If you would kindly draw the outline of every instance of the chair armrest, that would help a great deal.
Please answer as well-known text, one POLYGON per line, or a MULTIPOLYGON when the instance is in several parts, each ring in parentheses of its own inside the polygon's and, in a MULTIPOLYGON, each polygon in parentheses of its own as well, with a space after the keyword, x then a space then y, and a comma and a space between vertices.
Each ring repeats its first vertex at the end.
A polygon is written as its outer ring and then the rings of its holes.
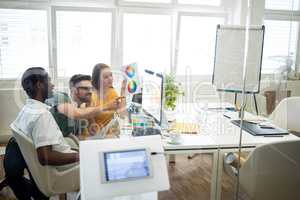
POLYGON ((54 190, 59 191, 60 189, 63 193, 68 192, 72 192, 79 191, 80 187, 80 183, 79 164, 78 162, 77 165, 68 169, 61 171, 56 170, 54 176, 56 176, 54 180, 53 179, 53 184, 56 189, 54 190))
POLYGON ((79 148, 79 140, 75 135, 71 134, 68 136, 68 137, 72 139, 74 142, 74 143, 78 145, 79 148))
POLYGON ((55 172, 56 175, 59 176, 72 176, 70 175, 75 176, 77 174, 79 177, 79 163, 76 164, 76 166, 74 162, 74 166, 64 170, 60 170, 56 169, 55 172))
POLYGON ((69 144, 72 150, 79 151, 79 141, 77 137, 71 134, 72 135, 70 135, 66 137, 64 137, 65 141, 69 144))

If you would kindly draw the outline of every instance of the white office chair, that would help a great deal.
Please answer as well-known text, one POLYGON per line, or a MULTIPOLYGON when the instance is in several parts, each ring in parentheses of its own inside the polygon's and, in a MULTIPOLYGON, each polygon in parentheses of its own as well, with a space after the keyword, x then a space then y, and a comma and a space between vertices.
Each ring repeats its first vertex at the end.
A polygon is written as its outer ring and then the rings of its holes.
POLYGON ((300 199, 300 192, 299 188, 300 180, 300 140, 295 141, 279 142, 257 147, 255 150, 250 153, 246 161, 240 169, 240 183, 241 191, 245 192, 251 200, 285 200, 300 199))
POLYGON ((68 192, 75 192, 79 191, 80 186, 79 181, 79 164, 73 167, 63 171, 59 171, 53 166, 48 165, 44 166, 41 165, 38 159, 37 152, 35 148, 31 139, 29 138, 17 128, 13 126, 11 126, 14 138, 15 138, 21 151, 23 156, 35 182, 38 187, 43 194, 49 197, 61 194, 64 194, 68 192))
POLYGON ((270 116, 270 118, 273 122, 273 123, 282 128, 283 128, 287 129, 291 131, 300 132, 300 125, 299 121, 300 113, 300 97, 287 97, 280 102, 270 116))

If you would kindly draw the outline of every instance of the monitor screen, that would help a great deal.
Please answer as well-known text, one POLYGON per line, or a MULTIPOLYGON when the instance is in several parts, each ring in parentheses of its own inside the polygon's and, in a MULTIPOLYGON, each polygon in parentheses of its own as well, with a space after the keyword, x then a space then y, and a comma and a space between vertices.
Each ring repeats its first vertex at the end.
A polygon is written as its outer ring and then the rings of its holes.
POLYGON ((103 152, 104 171, 105 177, 104 182, 121 181, 150 177, 151 175, 150 155, 147 149, 136 149, 134 150, 117 151, 107 152, 103 152))
POLYGON ((161 124, 162 111, 163 85, 163 78, 162 74, 160 74, 153 72, 149 70, 145 70, 145 72, 143 78, 142 99, 142 107, 145 112, 153 117, 160 126, 161 124))

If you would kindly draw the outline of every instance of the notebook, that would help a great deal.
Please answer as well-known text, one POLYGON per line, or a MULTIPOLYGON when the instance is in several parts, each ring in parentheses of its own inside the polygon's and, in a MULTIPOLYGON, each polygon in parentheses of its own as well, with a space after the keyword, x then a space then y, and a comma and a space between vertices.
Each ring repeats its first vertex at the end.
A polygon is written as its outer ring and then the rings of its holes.
MULTIPOLYGON (((259 123, 255 123, 247 121, 243 121, 243 124, 242 129, 251 134, 255 136, 275 135, 286 135, 290 133, 286 130, 278 127, 274 125, 260 125, 259 123)), ((231 122, 235 125, 240 127, 240 120, 232 120, 231 122)))

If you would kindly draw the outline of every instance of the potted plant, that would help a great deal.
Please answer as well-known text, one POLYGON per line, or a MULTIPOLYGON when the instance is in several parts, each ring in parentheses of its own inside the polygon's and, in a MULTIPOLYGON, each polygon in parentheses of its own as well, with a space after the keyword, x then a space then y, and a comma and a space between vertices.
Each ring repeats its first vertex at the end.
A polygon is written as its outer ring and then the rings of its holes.
POLYGON ((176 82, 174 75, 170 74, 166 75, 165 76, 165 80, 164 97, 164 106, 167 110, 172 111, 174 111, 176 107, 177 98, 182 95, 184 95, 184 93, 181 89, 180 87, 180 83, 176 82))

